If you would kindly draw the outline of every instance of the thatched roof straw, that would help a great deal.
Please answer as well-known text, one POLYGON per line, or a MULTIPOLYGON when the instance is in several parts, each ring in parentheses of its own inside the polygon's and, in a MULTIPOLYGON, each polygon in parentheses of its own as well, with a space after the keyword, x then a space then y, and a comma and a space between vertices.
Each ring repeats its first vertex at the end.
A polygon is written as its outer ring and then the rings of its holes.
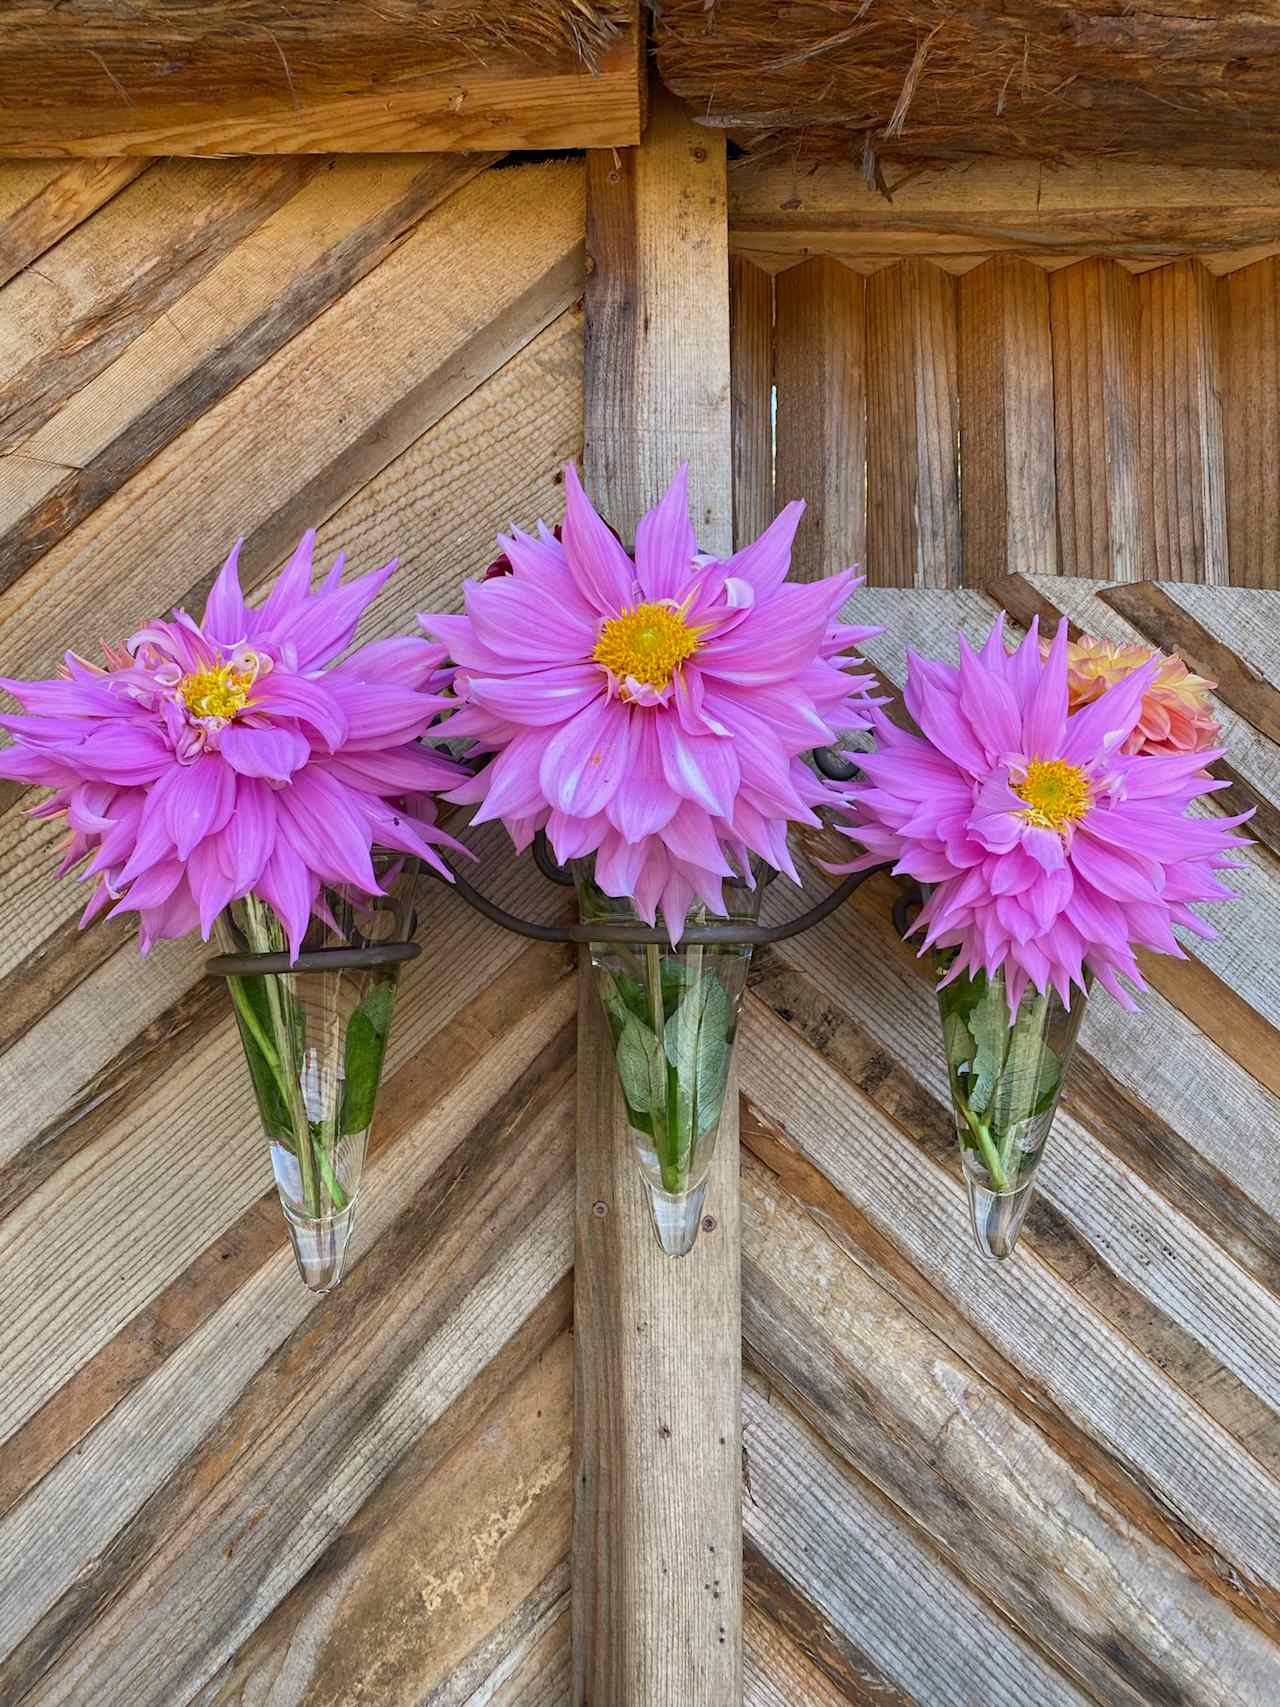
POLYGON ((628 26, 632 11, 626 0, 452 0, 152 0, 126 8, 108 0, 14 0, 0 9, 0 95, 30 106, 43 99, 62 110, 81 100, 92 107, 103 100, 103 79, 108 77, 121 101, 144 112, 153 99, 172 109, 187 101, 203 109, 233 89, 240 104, 258 95, 279 101, 283 87, 298 99, 319 101, 373 85, 391 92, 455 72, 463 77, 500 60, 507 67, 547 68, 548 63, 591 67, 628 26))
POLYGON ((1016 0, 968 6, 937 0, 663 0, 654 12, 658 57, 663 78, 703 122, 722 126, 755 155, 783 151, 813 158, 845 158, 872 172, 879 160, 943 160, 990 154, 1059 161, 1098 155, 1201 165, 1280 166, 1280 13, 1248 13, 1218 0, 1181 0, 1166 11, 1131 8, 1119 0, 1016 0))

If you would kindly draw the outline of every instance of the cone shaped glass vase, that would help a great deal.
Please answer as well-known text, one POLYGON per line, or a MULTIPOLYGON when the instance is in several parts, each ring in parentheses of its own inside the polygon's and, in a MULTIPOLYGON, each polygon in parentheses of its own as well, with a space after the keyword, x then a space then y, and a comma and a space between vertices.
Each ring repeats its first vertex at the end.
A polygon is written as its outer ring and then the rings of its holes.
POLYGON ((374 1115, 402 964, 417 951, 408 941, 413 927, 411 899, 418 866, 413 860, 374 857, 375 872, 387 893, 376 898, 336 888, 324 891, 330 921, 311 920, 297 970, 254 971, 254 957, 287 956, 287 935, 272 908, 252 895, 236 902, 217 921, 221 946, 243 969, 226 977, 270 1155, 276 1185, 301 1279, 314 1292, 329 1292, 342 1278, 353 1233, 368 1136, 374 1115), (339 964, 328 957, 343 950, 339 964))
MULTIPOLYGON (((688 944, 682 939, 679 945, 593 941, 591 953, 635 1149, 658 1243, 669 1256, 682 1257, 694 1248, 701 1222, 708 1174, 717 1141, 751 951, 747 943, 688 944)), ((573 861, 581 917, 584 922, 641 922, 632 901, 608 896, 595 884, 593 860, 573 861)), ((754 922, 758 917, 764 882, 724 881, 725 915, 714 915, 700 905, 688 911, 686 926, 737 921, 754 922)))
POLYGON ((1055 1116, 1069 1060, 1086 1007, 1086 995, 1075 991, 1069 1012, 1053 989, 1042 995, 1028 987, 1013 1018, 1009 1013, 1004 973, 1002 969, 990 977, 962 975, 938 991, 954 1114, 968 1193, 971 1223, 979 1252, 989 1261, 1001 1261, 1012 1255, 1033 1193, 1035 1176, 1055 1116))

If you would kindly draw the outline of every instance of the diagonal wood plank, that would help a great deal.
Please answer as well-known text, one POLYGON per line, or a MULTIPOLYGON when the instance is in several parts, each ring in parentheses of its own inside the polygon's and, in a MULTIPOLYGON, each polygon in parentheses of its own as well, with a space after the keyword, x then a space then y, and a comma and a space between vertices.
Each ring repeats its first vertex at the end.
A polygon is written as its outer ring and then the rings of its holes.
POLYGON ((196 1697, 203 1707, 262 1707, 288 1693, 295 1699, 374 1700, 382 1707, 465 1707, 482 1684, 495 1691, 519 1647, 532 1644, 567 1609, 572 1387, 571 1287, 566 1277, 417 1442, 307 1573, 245 1643, 223 1675, 196 1697))
MULTIPOLYGON (((0 1439, 33 1412, 80 1363, 97 1352, 259 1197, 270 1181, 261 1128, 233 1020, 227 1019, 193 1039, 177 1070, 141 1086, 141 1093, 33 1193, 11 1209, 0 1246, 0 1285, 17 1315, 8 1345, 8 1379, 0 1396, 0 1439)), ((421 891, 420 928, 439 956, 432 976, 429 959, 403 979, 387 1057, 387 1070, 394 1073, 471 995, 480 981, 517 959, 522 942, 459 905, 445 884, 433 880, 421 891)), ((507 862, 494 891, 516 907, 536 911, 547 885, 530 861, 507 862)), ((497 834, 478 844, 495 850, 497 834)))
POLYGON ((429 1177, 339 1290, 325 1297, 255 1375, 209 1437, 24 1638, 0 1670, 4 1683, 29 1688, 53 1669, 41 1688, 48 1699, 97 1701, 114 1690, 132 1700, 167 1704, 200 1687, 322 1553, 332 1537, 565 1274, 571 1257, 567 1071, 541 1076, 526 1107, 505 1110, 491 1141, 457 1146, 447 1166, 429 1177), (175 1647, 169 1633, 199 1619, 199 1642, 175 1647), (242 1592, 247 1575, 257 1584, 252 1598, 242 1592))
POLYGON ((145 173, 110 202, 97 217, 74 230, 39 267, 29 267, 0 292, 0 449, 16 447, 77 391, 292 196, 318 168, 318 162, 295 160, 242 160, 194 164, 145 173))
POLYGON ((1046 1707, 1075 1707, 1089 1698, 1014 1630, 990 1617, 985 1603, 901 1523, 867 1484, 849 1474, 766 1384, 750 1373, 744 1381, 744 1439, 751 1465, 753 1497, 745 1507, 745 1529, 752 1544, 784 1578, 796 1584, 823 1617, 856 1644, 908 1697, 924 1703, 947 1700, 958 1675, 967 1679, 974 1699, 991 1705, 1034 1701, 1046 1707))
POLYGON ((1231 1707, 1242 1690, 1262 1700, 1280 1685, 1280 1647, 1237 1618, 1179 1561, 1100 1503, 1099 1489, 1055 1453, 1036 1428, 1018 1416, 933 1334, 910 1319, 854 1258, 834 1245, 754 1161, 744 1174, 744 1337, 752 1361, 839 1453, 917 1523, 951 1564, 1037 1645, 1053 1654, 1095 1698, 1119 1703, 1182 1698, 1231 1707), (1229 1621, 1237 1663, 1230 1678, 1213 1676, 1224 1621, 1229 1621))
POLYGON ((364 162, 343 163, 341 171, 308 184, 174 305, 103 372, 98 385, 87 385, 52 421, 23 444, 22 456, 72 468, 0 534, 0 588, 67 536, 169 443, 382 261, 427 214, 484 168, 495 156, 443 156, 412 172, 381 170, 374 179, 364 162), (261 277, 257 293, 245 289, 256 267, 261 277))
MULTIPOLYGON (((283 1232, 274 1188, 257 1200, 89 1360, 81 1365, 0 1450, 0 1515, 12 1507, 124 1397, 161 1366, 192 1334, 281 1250, 283 1232)), ((547 1027, 566 1022, 572 1003, 567 987, 571 967, 566 957, 541 946, 524 953, 443 1025, 384 1083, 369 1151, 370 1162, 414 1130, 431 1113, 443 1118, 466 1075, 475 1074, 485 1084, 485 1054, 506 1038, 511 1011, 533 1015, 536 1035, 544 1038, 547 1027)), ((128 1086, 114 1091, 113 1119, 128 1106, 128 1086)))
MULTIPOLYGON (((0 288, 37 259, 146 170, 149 162, 117 156, 73 163, 61 169, 25 201, 0 216, 0 288)), ((5 178, 17 176, 10 166, 5 178)))
POLYGON ((744 1020, 743 1089, 850 1199, 885 1230, 918 1267, 965 1310, 1006 1357, 1047 1385, 1067 1412, 1133 1469, 1188 1526, 1229 1559, 1260 1602, 1275 1607, 1278 1566, 1269 1536, 1280 1506, 1280 1484, 1088 1306, 1065 1280, 1024 1251, 1015 1277, 995 1283, 973 1249, 962 1193, 887 1121, 870 1112, 838 1073, 813 1052, 798 1058, 786 1027, 751 999, 744 1020))
MULTIPOLYGON (((0 1603, 0 1646, 7 1650, 83 1578, 87 1562, 106 1555, 115 1536, 133 1522, 208 1437, 271 1356, 317 1308, 316 1297, 302 1289, 277 1225, 276 1242, 269 1250, 263 1237, 262 1257, 205 1320, 164 1356, 130 1389, 72 1451, 65 1451, 79 1432, 76 1417, 56 1412, 60 1433, 52 1443, 16 1436, 15 1446, 36 1467, 58 1460, 0 1524, 0 1556, 7 1593, 0 1603), (38 1535, 42 1570, 34 1578, 26 1563, 38 1535), (134 1467, 126 1478, 112 1471, 128 1458, 134 1467)), ((410 1128, 372 1162, 362 1211, 361 1248, 373 1248, 460 1146, 484 1150, 522 1108, 546 1075, 541 1060, 573 1018, 572 984, 562 997, 535 1010, 506 1034, 504 1050, 486 1054, 438 1104, 428 1103, 410 1128)), ((221 1251, 235 1246, 215 1246, 210 1260, 221 1261, 221 1251)))

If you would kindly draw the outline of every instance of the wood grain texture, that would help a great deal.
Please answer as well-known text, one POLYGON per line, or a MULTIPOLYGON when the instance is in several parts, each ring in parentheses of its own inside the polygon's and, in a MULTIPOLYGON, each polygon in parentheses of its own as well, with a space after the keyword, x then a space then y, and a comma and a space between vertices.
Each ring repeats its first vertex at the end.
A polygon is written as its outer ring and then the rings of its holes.
MULTIPOLYGON (((574 1700, 614 1707, 685 1707, 689 1701, 737 1701, 742 1695, 739 1237, 735 1100, 728 1095, 705 1202, 712 1225, 683 1260, 665 1258, 655 1241, 637 1172, 594 978, 584 959, 580 985, 575 1339, 574 1700)), ((585 470, 593 500, 625 538, 668 483, 679 455, 689 456, 692 508, 702 547, 723 552, 731 545, 733 504, 724 142, 696 131, 673 102, 660 96, 644 146, 619 166, 607 154, 589 159, 585 470)))
POLYGON ((1194 169, 1110 160, 1048 168, 1033 161, 986 159, 950 167, 940 164, 886 170, 887 196, 847 164, 803 162, 780 155, 736 161, 730 174, 730 242, 735 253, 793 261, 814 254, 891 257, 950 251, 981 256, 1002 252, 1069 262, 1084 255, 1118 255, 1152 264, 1201 250, 1230 255, 1280 240, 1280 201, 1273 171, 1194 169))
POLYGON ((1152 577, 1155 562, 1142 528, 1139 496, 1138 359, 1139 285, 1133 276, 1110 261, 1091 259, 1050 275, 1049 288, 1053 359, 1060 573, 1119 582, 1152 577))
POLYGON ((1152 566, 1146 578, 1197 581, 1223 586, 1228 580, 1228 546, 1216 287, 1209 273, 1190 259, 1143 275, 1138 281, 1139 319, 1138 417, 1143 477, 1144 530, 1153 540, 1152 566))
POLYGON ((774 457, 773 388, 774 346, 773 323, 773 281, 769 274, 749 261, 730 257, 730 313, 733 489, 733 541, 737 548, 758 537, 774 517, 774 457))
POLYGON ((116 157, 74 164, 61 171, 25 203, 0 217, 0 287, 5 284, 101 207, 146 169, 146 161, 116 157))
POLYGON ((996 258, 960 280, 960 423, 963 488, 962 524, 965 583, 976 585, 1012 570, 1049 575, 1058 571, 1054 422, 1053 356, 1049 312, 1049 285, 1046 276, 1021 260, 996 258))
POLYGON ((30 0, 5 15, 0 31, 0 154, 118 156, 547 149, 634 145, 643 131, 643 39, 635 0, 575 7, 567 19, 547 5, 507 9, 504 17, 485 7, 450 5, 424 12, 404 0, 339 16, 324 4, 254 4, 193 12, 183 6, 155 7, 132 19, 105 17, 93 5, 30 0))
POLYGON ((831 259, 811 260, 779 276, 775 282, 776 464, 776 497, 779 504, 802 497, 808 507, 794 540, 792 578, 813 581, 864 560, 866 547, 866 437, 867 429, 865 280, 831 259))
POLYGON ((867 569, 871 584, 944 587, 961 583, 958 441, 958 312, 956 280, 926 263, 909 261, 873 275, 867 282, 867 569))
POLYGON ((1269 258, 1237 272, 1218 282, 1218 293, 1226 497, 1227 557, 1230 583, 1245 587, 1276 587, 1280 571, 1280 458, 1274 454, 1280 423, 1280 263, 1269 258))

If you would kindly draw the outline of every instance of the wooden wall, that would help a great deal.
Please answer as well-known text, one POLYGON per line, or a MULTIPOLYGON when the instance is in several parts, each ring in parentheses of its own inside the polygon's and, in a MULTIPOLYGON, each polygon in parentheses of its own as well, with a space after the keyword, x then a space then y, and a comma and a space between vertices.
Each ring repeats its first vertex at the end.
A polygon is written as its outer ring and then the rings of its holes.
MULTIPOLYGON (((479 1689, 549 1688, 567 1642, 575 978, 568 958, 497 931, 432 883, 422 899, 423 956, 406 978, 363 1204, 355 1271, 333 1297, 316 1300, 296 1281, 223 988, 203 980, 200 944, 163 945, 143 964, 127 928, 74 932, 82 891, 50 880, 51 836, 10 789, 0 819, 0 1008, 5 1036, 0 1165, 0 1701, 167 1707, 191 1701, 420 1701, 445 1685, 460 1702, 479 1689)), ((237 533, 252 581, 268 578, 307 521, 358 569, 402 556, 371 630, 407 629, 416 610, 459 606, 462 578, 486 564, 497 526, 560 512, 559 464, 581 452, 584 175, 580 160, 485 171, 483 158, 161 162, 106 182, 85 174, 74 214, 62 166, 0 167, 0 249, 14 264, 0 298, 0 668, 47 674, 72 642, 88 652, 177 600, 196 600, 237 533)), ((545 882, 521 867, 497 884, 530 911, 544 904, 545 882)), ((499 836, 477 841, 497 863, 499 836)))
MULTIPOLYGON (((868 190, 851 169, 770 164, 739 166, 731 175, 731 232, 739 322, 754 322, 757 350, 774 334, 778 498, 820 495, 799 542, 810 573, 856 560, 874 584, 941 587, 980 583, 1011 572, 1280 588, 1280 427, 1276 402, 1280 339, 1280 206, 1268 174, 1103 168, 1059 173, 997 161, 964 172, 908 173, 889 196, 868 190)), ((754 384, 769 363, 757 353, 754 384)))
MULTIPOLYGON (((0 803, 0 1702, 115 1707, 559 1707, 569 1699, 576 973, 566 954, 503 935, 434 885, 422 897, 423 958, 407 973, 352 1273, 320 1300, 296 1282, 222 987, 202 980, 199 944, 164 945, 142 964, 124 927, 75 933, 76 892, 51 880, 50 835, 12 789, 0 803)), ((1277 1268, 1280 768, 1276 619, 1263 592, 1092 586, 1061 577, 1029 588, 861 592, 853 610, 894 627, 871 651, 887 681, 900 677, 903 646, 1049 598, 1088 625, 1185 645, 1222 683, 1238 795, 1262 804, 1231 936, 1163 967, 1139 1020, 1097 1005, 1019 1258, 995 1277, 969 1252, 928 986, 892 935, 881 881, 810 938, 758 957, 741 1040, 746 1703, 751 1707, 1150 1702, 1269 1707, 1280 1697, 1280 1272, 1277 1268)), ((559 512, 558 463, 582 450, 583 167, 576 161, 503 167, 443 158, 163 162, 142 168, 6 165, 0 178, 0 671, 34 674, 204 587, 231 537, 260 585, 309 520, 359 568, 402 554, 378 624, 404 628, 416 609, 455 604, 501 523, 559 512)), ((936 295, 888 290, 861 332, 885 351, 886 370, 858 369, 855 319, 842 321, 848 364, 820 376, 821 432, 847 448, 868 386, 909 401, 914 348, 948 342, 936 295)), ((772 319, 743 311, 749 276, 732 325, 737 442, 768 468, 772 319)), ((496 893, 530 912, 562 905, 490 832, 472 837, 496 893)), ((937 457, 952 431, 940 401, 914 411, 918 459, 937 457)), ((833 543, 858 484, 840 464, 820 504, 833 543)), ((739 454, 738 527, 764 508, 739 454)), ((866 284, 849 269, 821 287, 846 305, 866 284)))

